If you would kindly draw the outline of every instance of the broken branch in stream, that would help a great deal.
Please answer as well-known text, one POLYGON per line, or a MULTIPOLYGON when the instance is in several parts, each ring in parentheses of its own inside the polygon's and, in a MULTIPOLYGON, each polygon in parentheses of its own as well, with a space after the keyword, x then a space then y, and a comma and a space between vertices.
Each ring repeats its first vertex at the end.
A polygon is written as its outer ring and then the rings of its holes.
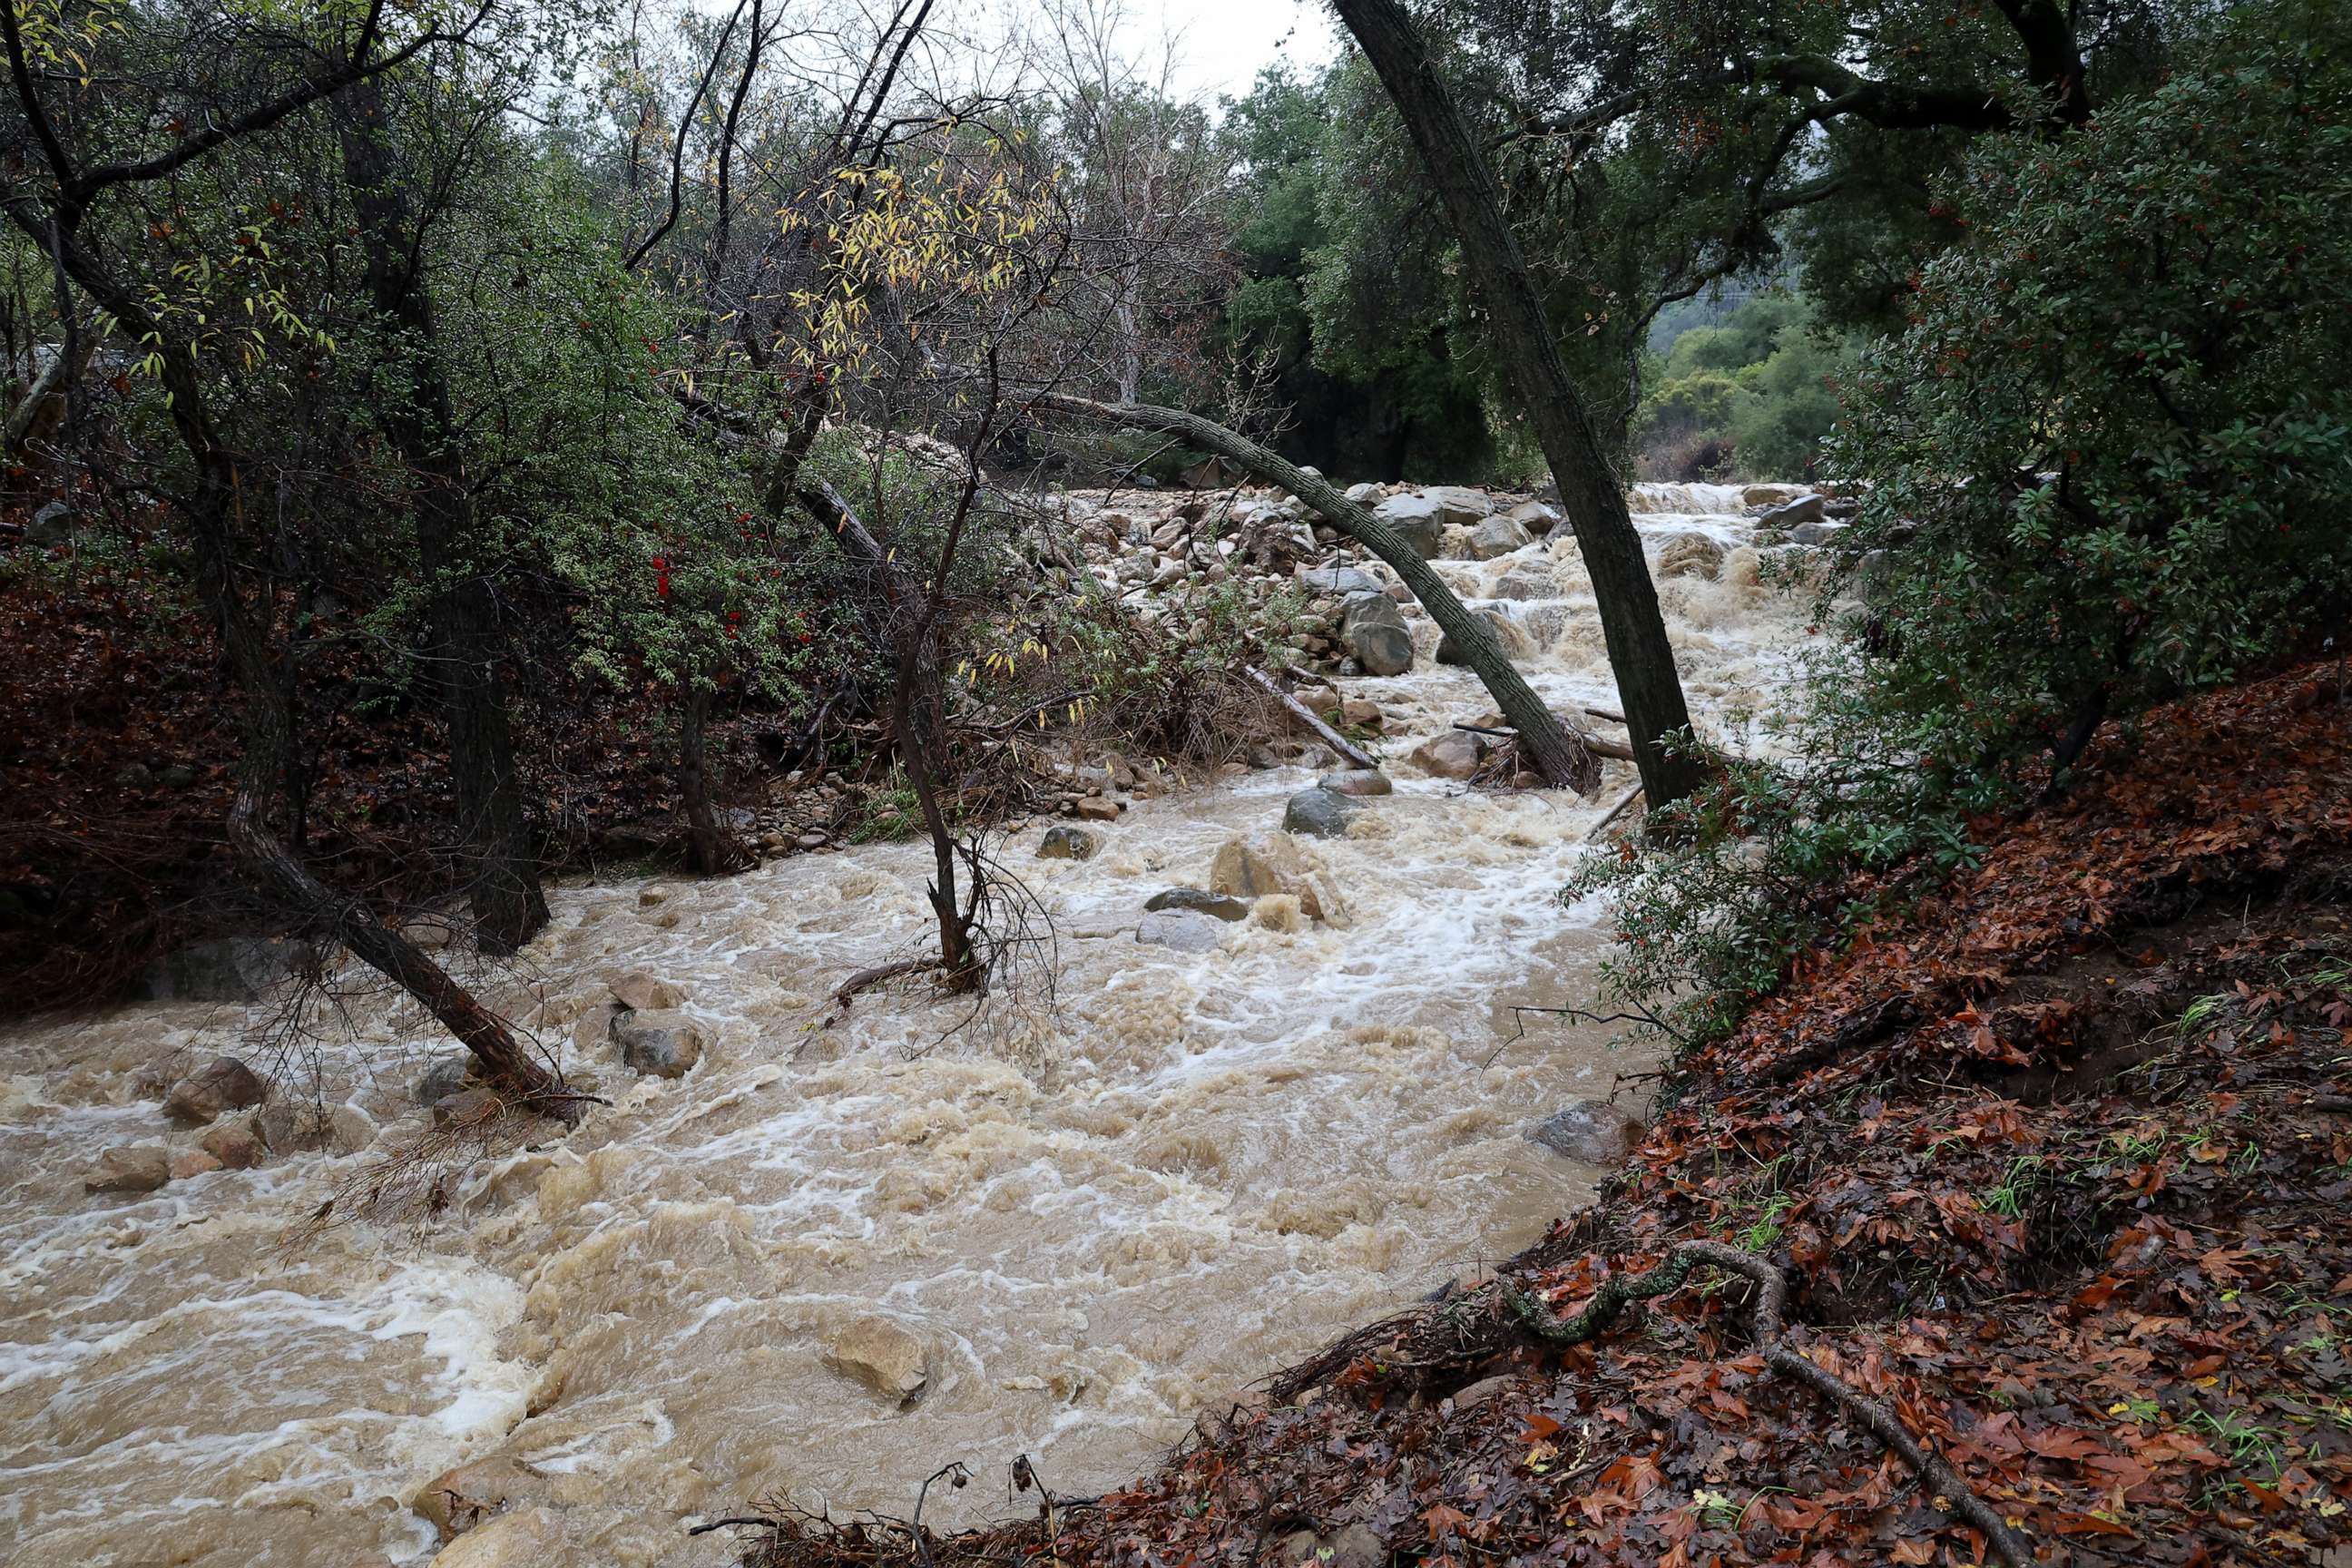
POLYGON ((1308 730, 1354 768, 1369 771, 1379 771, 1379 762, 1347 739, 1263 670, 1253 668, 1249 672, 1252 679, 1279 701, 1293 720, 1308 730))
POLYGON ((1758 1287, 1750 1313, 1761 1355, 1771 1369, 1807 1387, 1854 1418, 1908 1467, 1948 1510, 1984 1536, 1993 1554, 2010 1568, 2032 1568, 2035 1556, 2030 1544, 1948 1464, 1916 1439, 1890 1407, 1867 1396, 1783 1341, 1787 1286, 1781 1272, 1751 1253, 1721 1243, 1688 1242, 1677 1247, 1660 1265, 1637 1277, 1612 1272, 1581 1310, 1563 1320, 1531 1295, 1505 1281, 1498 1283, 1506 1306, 1528 1331, 1549 1344, 1572 1345, 1591 1341, 1608 1330, 1631 1302, 1671 1295, 1703 1263, 1745 1277, 1758 1287))
MULTIPOLYGON (((1580 736, 1585 748, 1595 755, 1619 760, 1636 761, 1636 753, 1631 746, 1587 733, 1580 736)), ((1454 730, 1483 735, 1517 740, 1520 732, 1515 729, 1478 725, 1457 721, 1453 726, 1454 730)))

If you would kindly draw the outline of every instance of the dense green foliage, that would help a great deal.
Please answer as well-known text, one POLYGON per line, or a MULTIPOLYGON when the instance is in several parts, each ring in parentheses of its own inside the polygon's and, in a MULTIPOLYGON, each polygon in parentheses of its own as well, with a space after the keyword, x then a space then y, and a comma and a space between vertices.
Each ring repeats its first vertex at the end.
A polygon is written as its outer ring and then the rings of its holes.
POLYGON ((1635 423, 1635 447, 1644 477, 1664 479, 1803 479, 1816 477, 1822 442, 1839 415, 1836 384, 1853 351, 1848 334, 1831 334, 1810 302, 1787 292, 1753 295, 1717 325, 1694 327, 1676 335, 1646 380, 1647 392, 1635 423))
POLYGON ((1906 329, 1865 355, 1832 460, 1874 486, 1822 590, 1819 612, 1832 643, 1816 659, 1805 705, 1776 724, 1770 760, 1727 759, 1716 789, 1657 819, 1672 847, 1596 861, 1570 893, 1617 892, 1626 944, 1609 978, 1687 1040, 1718 1034, 1779 978, 1801 945, 1852 926, 1883 899, 1969 862, 1967 819, 2056 784, 2094 726, 2342 636, 2352 598, 2352 360, 2328 302, 2352 298, 2352 71, 2329 40, 2286 41, 2252 26, 2216 46, 2216 58, 2059 138, 2010 135, 1981 144, 1939 198, 1967 237, 1922 270, 1906 329))

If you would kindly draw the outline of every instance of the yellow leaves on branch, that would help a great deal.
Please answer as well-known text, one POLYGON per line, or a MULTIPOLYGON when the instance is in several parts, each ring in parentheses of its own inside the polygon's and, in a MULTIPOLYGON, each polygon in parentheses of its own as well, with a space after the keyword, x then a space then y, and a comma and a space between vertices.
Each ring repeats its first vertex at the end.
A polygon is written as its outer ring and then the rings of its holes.
POLYGON ((966 310, 1013 292, 1022 280, 1024 255, 1050 216, 1051 179, 1031 184, 1003 166, 976 167, 944 157, 905 166, 839 166, 777 214, 781 233, 805 233, 819 265, 819 282, 787 296, 803 321, 792 344, 805 366, 854 374, 873 351, 883 315, 911 342, 928 331, 934 342, 952 334, 956 303, 966 310), (887 296, 890 309, 877 316, 877 296, 887 296))

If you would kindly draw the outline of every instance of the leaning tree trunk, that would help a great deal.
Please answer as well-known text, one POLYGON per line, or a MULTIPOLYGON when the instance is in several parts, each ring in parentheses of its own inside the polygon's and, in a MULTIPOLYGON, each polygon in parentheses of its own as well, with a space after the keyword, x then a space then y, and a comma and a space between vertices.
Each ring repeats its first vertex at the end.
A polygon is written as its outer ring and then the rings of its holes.
POLYGON ((1175 437, 1227 458, 1260 479, 1297 496, 1394 569, 1476 674, 1519 737, 1523 755, 1544 778, 1590 795, 1598 786, 1601 767, 1586 738, 1545 705, 1509 660, 1483 620, 1466 608, 1417 550, 1370 510, 1351 501, 1328 481, 1309 474, 1228 428, 1183 411, 1145 405, 1105 404, 1064 394, 1045 394, 1030 404, 1037 411, 1070 415, 1175 437))
POLYGON ((1668 742, 1690 728, 1689 715, 1653 583, 1621 489, 1559 353, 1558 342, 1504 207, 1500 189, 1412 20, 1396 0, 1335 0, 1339 15, 1382 80, 1447 211, 1470 279, 1492 321, 1487 340, 1531 417, 1593 584, 1606 646, 1638 756, 1637 764, 1652 810, 1693 792, 1703 779, 1703 766, 1689 752, 1669 752, 1668 742))
POLYGON ((419 271, 418 225, 391 140, 391 126, 379 88, 372 80, 349 89, 341 101, 342 158, 367 259, 366 280, 373 307, 389 330, 390 395, 377 400, 385 432, 416 483, 413 511, 420 565, 428 586, 426 664, 446 715, 462 852, 468 858, 467 889, 481 946, 492 952, 514 952, 549 920, 517 765, 506 685, 500 668, 496 595, 475 553, 481 544, 479 520, 459 453, 448 378, 441 359, 430 289, 419 271))
POLYGON ((240 511, 238 468, 216 436, 205 407, 205 384, 186 346, 166 337, 132 292, 68 234, 57 242, 76 279, 133 338, 157 347, 171 421, 195 469, 196 482, 183 503, 194 532, 201 588, 216 620, 229 678, 242 708, 238 787, 227 822, 230 848, 240 868, 307 929, 340 940, 362 960, 397 984, 469 1050, 488 1079, 519 1101, 570 1122, 578 1118, 582 1101, 509 1028, 424 951, 383 922, 362 896, 340 894, 318 880, 268 827, 268 805, 290 761, 291 718, 284 696, 283 660, 270 642, 267 605, 249 606, 237 583, 234 521, 240 511))

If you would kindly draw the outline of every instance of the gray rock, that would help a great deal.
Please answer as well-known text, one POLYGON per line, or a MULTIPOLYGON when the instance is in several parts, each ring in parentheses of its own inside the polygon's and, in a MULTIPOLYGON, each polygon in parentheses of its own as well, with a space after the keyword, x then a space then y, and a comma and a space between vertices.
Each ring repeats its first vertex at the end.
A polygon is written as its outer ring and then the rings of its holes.
POLYGON ((206 1125, 227 1111, 247 1109, 262 1103, 268 1092, 267 1083, 241 1060, 223 1055, 174 1084, 163 1104, 165 1115, 188 1125, 206 1125))
POLYGON ((1392 782, 1381 771, 1367 769, 1350 769, 1324 774, 1318 781, 1318 788, 1343 796, 1366 797, 1387 795, 1393 792, 1392 782))
POLYGON ((1517 602, 1552 600, 1561 596, 1562 588, 1553 569, 1546 563, 1531 561, 1516 563, 1495 585, 1492 595, 1497 599, 1517 602))
MULTIPOLYGON (((1527 656, 1532 649, 1526 633, 1507 617, 1491 610, 1478 610, 1472 613, 1483 623, 1505 657, 1515 661, 1527 656)), ((1435 654, 1436 662, 1450 665, 1466 665, 1468 661, 1450 634, 1442 637, 1435 654)))
POLYGON ((177 790, 192 787, 200 776, 194 768, 185 763, 173 763, 164 768, 160 776, 163 783, 168 787, 177 790))
POLYGON ((1759 520, 1759 526, 1779 529, 1790 529, 1801 523, 1822 521, 1828 499, 1814 492, 1762 512, 1759 520))
POLYGON ((29 521, 24 537, 27 544, 41 546, 65 542, 72 534, 79 517, 74 508, 63 500, 53 500, 39 508, 29 521))
POLYGON ((1228 895, 1188 887, 1168 889, 1148 900, 1145 906, 1146 911, 1189 910, 1202 913, 1228 922, 1237 922, 1247 918, 1251 906, 1246 900, 1228 895))
POLYGON ((1380 579, 1359 568, 1341 566, 1312 567, 1301 566, 1295 573, 1296 580, 1304 587, 1315 594, 1347 595, 1360 594, 1379 594, 1384 591, 1380 579))
POLYGON ((1365 506, 1376 505, 1382 498, 1383 493, 1382 487, 1376 483, 1366 481, 1349 486, 1343 492, 1345 499, 1359 505, 1365 506))
POLYGON ((331 1134, 329 1128, 315 1106, 299 1107, 288 1100, 277 1100, 264 1106, 252 1119, 253 1128, 271 1153, 281 1156, 292 1153, 317 1151, 327 1146, 331 1134))
POLYGON ((199 1140, 200 1148, 229 1169, 249 1169, 260 1165, 266 1157, 268 1149, 247 1118, 213 1125, 199 1140))
POLYGON ((250 1002, 258 999, 292 973, 304 955, 301 943, 283 939, 233 937, 196 942, 156 960, 142 973, 135 989, 141 999, 156 1001, 250 1002))
POLYGON ((1163 946, 1178 952, 1195 952, 1213 951, 1220 945, 1225 921, 1212 914, 1191 909, 1171 909, 1146 913, 1139 923, 1136 941, 1140 944, 1163 946))
POLYGON ((1423 489, 1423 496, 1436 508, 1441 523, 1475 524, 1492 514, 1495 509, 1492 498, 1484 491, 1465 487, 1445 486, 1423 489))
POLYGON ((1348 599, 1341 620, 1341 637, 1349 652, 1364 671, 1374 676, 1394 676, 1407 673, 1413 667, 1414 652, 1410 632, 1395 601, 1381 594, 1363 594, 1348 599))
POLYGON ((1825 521, 1811 521, 1800 524, 1791 530, 1789 535, 1790 542, 1802 546, 1818 547, 1828 543, 1847 527, 1845 523, 1825 521))
POLYGON ((1573 1103, 1527 1130, 1526 1138, 1570 1159, 1593 1165, 1615 1165, 1637 1149, 1647 1131, 1644 1122, 1633 1114, 1608 1101, 1582 1100, 1573 1103))
POLYGON ((701 1026, 682 1012, 673 1010, 624 1011, 613 1018, 609 1032, 625 1065, 640 1074, 672 1079, 682 1076, 698 1062, 709 1040, 701 1026))
POLYGON ((432 1063, 412 1086, 412 1098, 420 1105, 430 1106, 468 1087, 473 1078, 473 1062, 470 1054, 460 1052, 441 1057, 432 1063))
POLYGON ((1557 509, 1540 500, 1529 500, 1514 507, 1507 515, 1534 535, 1544 535, 1559 527, 1564 520, 1557 509))
POLYGON ((169 1151, 160 1145, 107 1149, 83 1181, 86 1192, 95 1194, 142 1194, 161 1189, 171 1178, 169 1151))
POLYGON ((1085 828, 1066 824, 1051 826, 1043 837, 1036 853, 1039 858, 1081 861, 1090 858, 1100 846, 1097 835, 1085 828))
POLYGON ((1405 542, 1425 559, 1435 555, 1442 544, 1444 521, 1438 503, 1421 496, 1396 496, 1382 501, 1374 510, 1373 516, 1404 539, 1405 542))
POLYGON ((1533 542, 1532 535, 1520 524, 1507 517, 1489 517, 1475 524, 1471 531, 1467 549, 1472 558, 1483 561, 1511 553, 1533 542))
POLYGON ((1290 796, 1286 804, 1282 827, 1286 832, 1324 838, 1345 837, 1349 823, 1362 809, 1354 799, 1318 785, 1290 796))

